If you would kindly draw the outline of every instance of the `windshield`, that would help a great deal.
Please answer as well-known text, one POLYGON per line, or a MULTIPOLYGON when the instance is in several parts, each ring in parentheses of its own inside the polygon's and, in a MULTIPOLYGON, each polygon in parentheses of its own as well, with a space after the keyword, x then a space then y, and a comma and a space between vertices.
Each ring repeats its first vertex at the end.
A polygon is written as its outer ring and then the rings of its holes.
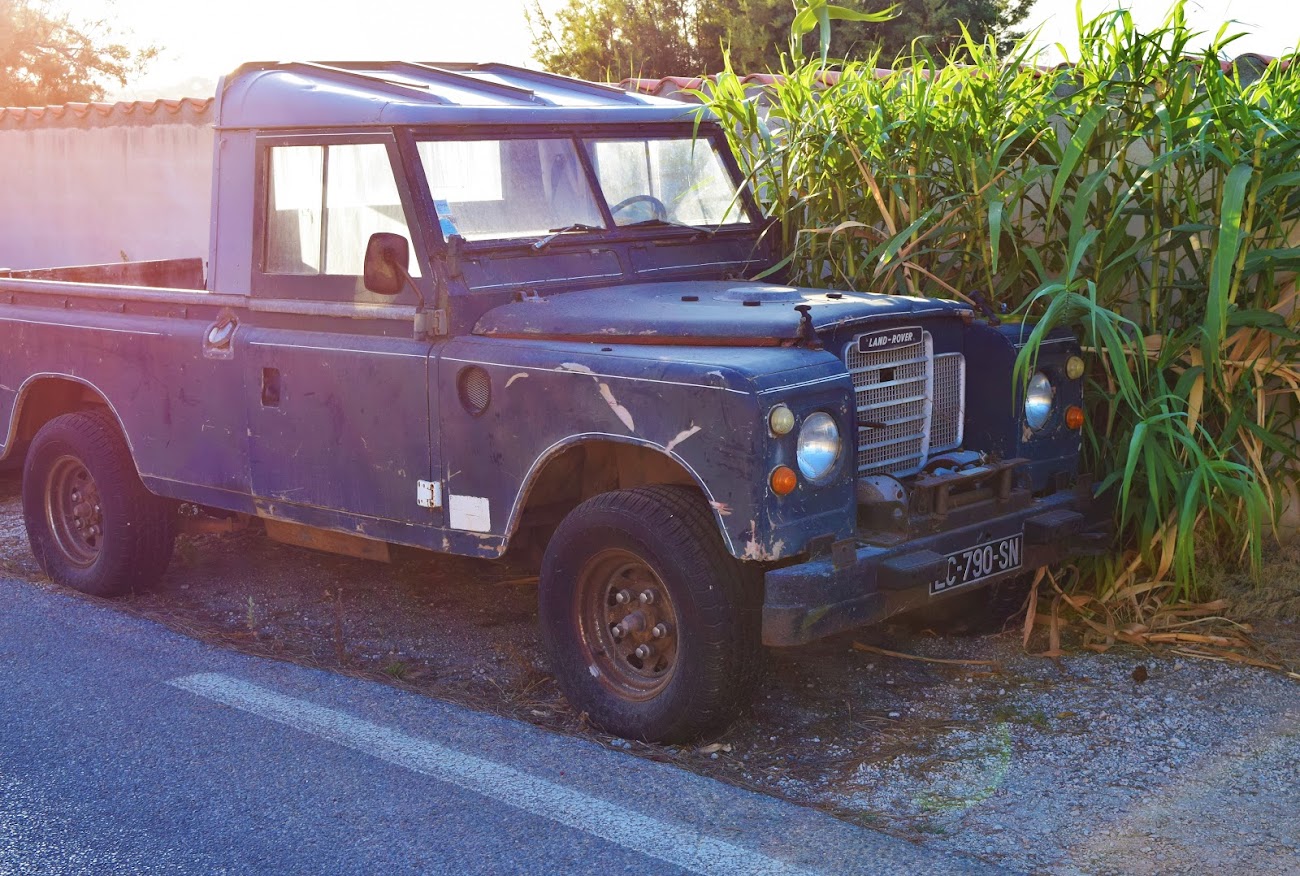
POLYGON ((656 221, 711 227, 752 221, 715 147, 707 140, 691 138, 605 139, 587 141, 586 146, 616 225, 623 226, 656 221))
POLYGON ((706 139, 684 138, 594 139, 582 143, 602 191, 594 191, 574 140, 565 138, 453 140, 422 140, 417 149, 445 238, 456 233, 468 241, 543 237, 556 233, 609 230, 603 207, 607 208, 615 226, 666 224, 709 228, 752 221, 715 146, 706 139))
POLYGON ((542 236, 555 229, 576 224, 604 228, 601 214, 573 142, 566 139, 533 139, 525 140, 459 140, 418 142, 418 149, 444 235, 458 234, 467 240, 542 236))

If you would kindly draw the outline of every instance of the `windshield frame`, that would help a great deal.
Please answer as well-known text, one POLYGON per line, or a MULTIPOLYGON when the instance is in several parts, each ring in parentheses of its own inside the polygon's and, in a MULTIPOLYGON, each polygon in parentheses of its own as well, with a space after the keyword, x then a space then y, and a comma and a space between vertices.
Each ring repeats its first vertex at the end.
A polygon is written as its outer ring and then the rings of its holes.
MULTIPOLYGON (((549 243, 543 251, 559 250, 567 246, 589 246, 593 243, 632 242, 665 238, 688 240, 706 234, 710 237, 752 234, 764 227, 764 215, 738 165, 723 132, 714 122, 660 124, 605 124, 585 126, 581 129, 523 125, 507 129, 496 126, 473 125, 459 126, 450 131, 444 128, 409 128, 403 131, 408 142, 414 181, 423 190, 421 196, 429 217, 430 238, 434 248, 445 249, 450 243, 443 235, 417 144, 422 141, 525 140, 545 139, 570 141, 596 202, 604 229, 597 231, 575 231, 564 233, 549 243), (588 142, 603 139, 645 140, 664 139, 691 139, 705 141, 719 158, 723 171, 737 188, 739 207, 747 218, 743 221, 697 227, 674 224, 618 225, 588 152, 588 142)), ((453 234, 457 246, 466 250, 524 249, 549 235, 544 234, 489 238, 467 239, 453 234)))

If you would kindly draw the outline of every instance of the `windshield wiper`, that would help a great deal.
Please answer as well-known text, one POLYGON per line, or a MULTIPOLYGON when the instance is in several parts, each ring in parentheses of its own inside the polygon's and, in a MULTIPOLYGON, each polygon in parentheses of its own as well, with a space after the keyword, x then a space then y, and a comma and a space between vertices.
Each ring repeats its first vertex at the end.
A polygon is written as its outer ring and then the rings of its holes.
POLYGON ((716 234, 718 229, 698 226, 669 219, 650 218, 619 226, 623 228, 644 227, 659 225, 675 227, 687 229, 710 238, 716 234))
POLYGON ((550 233, 532 244, 533 250, 542 250, 560 236, 568 233, 579 232, 604 231, 604 228, 584 223, 575 223, 558 228, 548 229, 550 233))

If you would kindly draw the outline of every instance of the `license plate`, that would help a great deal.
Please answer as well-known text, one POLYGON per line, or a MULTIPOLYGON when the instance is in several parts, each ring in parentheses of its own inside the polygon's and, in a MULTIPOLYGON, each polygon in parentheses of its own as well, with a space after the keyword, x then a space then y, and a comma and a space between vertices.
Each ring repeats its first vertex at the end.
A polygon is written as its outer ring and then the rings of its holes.
POLYGON ((1023 532, 1011 535, 952 553, 948 557, 947 575, 931 583, 929 592, 932 596, 959 588, 1020 568, 1023 562, 1023 532))

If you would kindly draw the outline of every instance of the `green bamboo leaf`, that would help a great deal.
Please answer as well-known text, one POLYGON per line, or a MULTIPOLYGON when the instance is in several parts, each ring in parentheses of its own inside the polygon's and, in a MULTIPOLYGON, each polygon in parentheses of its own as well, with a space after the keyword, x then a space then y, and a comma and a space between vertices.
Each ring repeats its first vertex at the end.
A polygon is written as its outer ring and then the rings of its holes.
POLYGON ((1260 186, 1258 196, 1263 197, 1269 194, 1276 189, 1281 188, 1293 189, 1300 186, 1300 170, 1275 175, 1263 181, 1260 186))
POLYGON ((995 196, 989 206, 988 215, 990 251, 990 270, 996 274, 999 269, 999 254, 1002 231, 1004 204, 1000 197, 995 196))
POLYGON ((1067 280, 1072 281, 1078 274, 1079 267, 1092 245, 1100 235, 1100 231, 1096 229, 1090 229, 1082 234, 1081 238, 1070 246, 1069 257, 1070 261, 1066 274, 1067 280))
POLYGON ((1057 169, 1049 202, 1049 213, 1054 212, 1067 183, 1085 154, 1099 123, 1105 116, 1108 109, 1105 105, 1099 103, 1090 107, 1080 119, 1062 154, 1061 161, 1057 169))
POLYGON ((819 28, 819 44, 821 63, 825 67, 830 41, 830 20, 838 20, 869 22, 880 22, 887 21, 897 16, 897 6, 891 6, 881 12, 869 12, 850 9, 846 7, 831 4, 826 0, 799 0, 800 4, 790 27, 792 44, 797 44, 801 38, 815 28, 819 28))
POLYGON ((1247 254, 1243 267, 1243 273, 1247 275, 1254 274, 1267 269, 1289 271, 1300 271, 1300 247, 1286 247, 1255 250, 1247 254))
POLYGON ((1243 236, 1241 222, 1247 187, 1255 171, 1250 165, 1238 164, 1228 174, 1220 207, 1220 222, 1211 264, 1202 354, 1208 366, 1217 361, 1218 352, 1226 333, 1228 308, 1235 297, 1235 287, 1233 281, 1233 268, 1237 260, 1243 236))

